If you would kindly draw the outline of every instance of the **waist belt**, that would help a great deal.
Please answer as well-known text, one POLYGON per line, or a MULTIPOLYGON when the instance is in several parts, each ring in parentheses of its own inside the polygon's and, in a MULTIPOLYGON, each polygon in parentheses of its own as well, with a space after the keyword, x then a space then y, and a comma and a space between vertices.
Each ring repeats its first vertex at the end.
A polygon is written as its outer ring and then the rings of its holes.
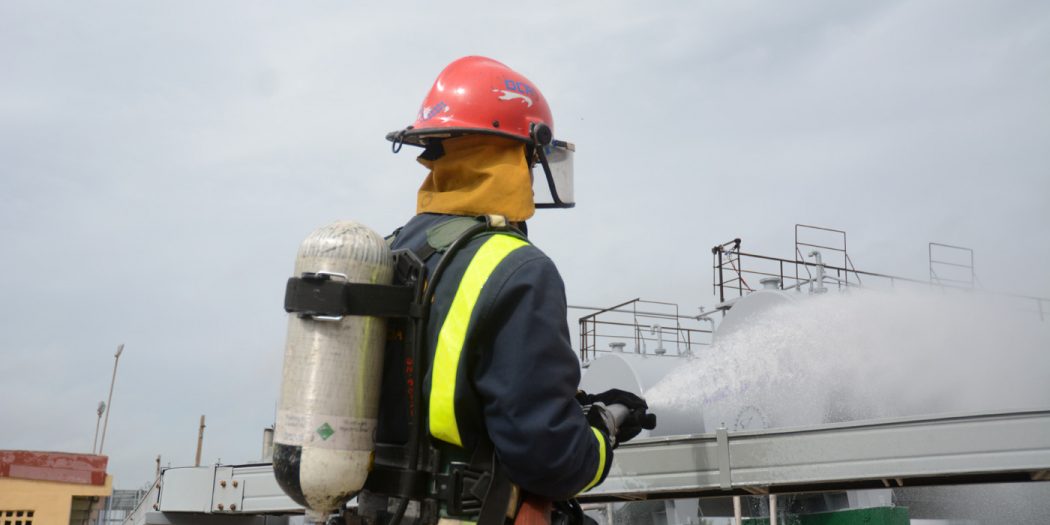
POLYGON ((490 472, 471 469, 468 464, 456 462, 450 464, 447 473, 440 474, 435 477, 435 497, 444 504, 446 512, 449 516, 460 517, 477 516, 481 511, 483 502, 493 479, 490 472))
POLYGON ((419 501, 428 499, 444 505, 446 514, 452 517, 470 519, 480 525, 503 525, 515 493, 514 486, 507 477, 495 456, 493 446, 486 441, 473 452, 469 463, 451 461, 446 472, 434 475, 423 471, 404 468, 396 460, 384 465, 378 460, 368 478, 365 489, 374 494, 391 498, 406 498, 419 501))
POLYGON ((448 514, 454 517, 476 517, 477 525, 503 525, 516 493, 515 489, 495 455, 492 443, 486 439, 473 451, 470 463, 453 462, 449 464, 448 472, 436 476, 435 490, 437 499, 443 503, 448 514))

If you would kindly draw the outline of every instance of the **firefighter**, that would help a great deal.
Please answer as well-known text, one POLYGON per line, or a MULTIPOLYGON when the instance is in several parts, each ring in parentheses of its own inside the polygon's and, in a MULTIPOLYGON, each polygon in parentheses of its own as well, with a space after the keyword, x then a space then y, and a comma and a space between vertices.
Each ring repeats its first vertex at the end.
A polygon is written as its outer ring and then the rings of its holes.
MULTIPOLYGON (((652 426, 644 399, 616 390, 593 396, 577 392, 581 369, 570 344, 564 284, 553 262, 526 238, 525 222, 539 208, 572 208, 572 144, 554 139, 552 118, 546 99, 530 80, 495 60, 474 56, 455 60, 440 73, 412 125, 388 135, 396 152, 405 144, 422 147, 418 162, 430 170, 417 194, 417 214, 390 239, 392 249, 409 249, 421 256, 431 272, 448 246, 483 216, 505 228, 476 236, 455 254, 436 285, 425 336, 430 365, 424 385, 428 432, 446 462, 468 464, 477 450, 493 449, 499 466, 513 485, 537 501, 565 501, 598 485, 607 476, 616 444, 637 435, 643 425, 652 426), (632 411, 620 428, 597 402, 625 405, 632 411), (544 203, 534 200, 532 167, 544 192, 544 203), (585 415, 580 403, 596 406, 585 415)), ((459 515, 446 507, 445 515, 468 520, 477 516, 459 515)), ((380 422, 380 435, 390 434, 391 423, 380 422)))

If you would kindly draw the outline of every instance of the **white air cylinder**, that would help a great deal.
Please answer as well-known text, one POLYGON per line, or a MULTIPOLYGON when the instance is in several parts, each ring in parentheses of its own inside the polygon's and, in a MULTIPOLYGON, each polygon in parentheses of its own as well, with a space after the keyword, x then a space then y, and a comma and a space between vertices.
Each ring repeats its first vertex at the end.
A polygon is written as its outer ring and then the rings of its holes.
MULTIPOLYGON (((304 318, 293 312, 289 317, 280 396, 274 439, 274 472, 281 487, 291 498, 308 508, 308 518, 318 521, 342 506, 362 488, 371 467, 381 382, 386 323, 382 318, 367 316, 345 316, 340 319, 304 318)), ((383 238, 367 227, 356 222, 340 221, 315 230, 301 244, 295 264, 295 276, 311 273, 325 273, 336 279, 354 283, 391 284, 393 276, 393 257, 383 238)))

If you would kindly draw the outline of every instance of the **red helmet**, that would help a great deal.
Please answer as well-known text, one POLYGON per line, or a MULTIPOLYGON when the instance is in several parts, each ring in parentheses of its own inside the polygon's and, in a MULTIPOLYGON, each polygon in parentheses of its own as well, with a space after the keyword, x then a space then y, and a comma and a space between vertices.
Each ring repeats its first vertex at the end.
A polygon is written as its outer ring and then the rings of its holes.
POLYGON ((414 123, 404 129, 386 134, 394 152, 398 152, 404 143, 425 147, 429 142, 464 134, 492 134, 522 141, 531 146, 526 153, 530 166, 539 162, 547 188, 542 193, 552 202, 536 202, 536 208, 570 208, 574 206, 573 187, 573 159, 575 146, 568 142, 553 139, 553 121, 547 101, 531 81, 500 62, 480 56, 467 56, 452 62, 441 72, 424 100, 414 123))
POLYGON ((424 100, 414 123, 405 129, 389 133, 386 137, 398 146, 402 143, 424 146, 431 137, 439 139, 462 134, 491 134, 504 136, 534 144, 537 137, 543 145, 552 140, 553 122, 547 101, 531 81, 500 62, 480 56, 467 56, 452 62, 441 72, 424 100))

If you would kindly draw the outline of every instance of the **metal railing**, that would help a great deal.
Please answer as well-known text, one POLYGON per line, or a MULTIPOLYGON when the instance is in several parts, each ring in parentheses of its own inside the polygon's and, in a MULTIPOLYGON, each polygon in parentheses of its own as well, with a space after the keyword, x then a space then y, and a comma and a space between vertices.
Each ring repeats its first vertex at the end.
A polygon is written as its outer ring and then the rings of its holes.
POLYGON ((741 238, 736 238, 731 241, 712 247, 712 253, 714 258, 712 280, 715 295, 719 297, 720 302, 725 302, 725 290, 737 289, 739 297, 743 295, 745 290, 749 292, 754 291, 744 279, 740 256, 741 238))
POLYGON ((747 282, 747 277, 774 278, 779 280, 777 288, 783 290, 799 288, 809 283, 815 283, 817 279, 812 269, 822 268, 826 278, 830 278, 841 287, 859 285, 861 276, 885 279, 892 287, 899 282, 929 284, 924 281, 870 272, 816 262, 781 258, 736 251, 731 254, 717 254, 714 264, 716 279, 713 284, 714 292, 724 304, 728 292, 731 297, 735 291, 738 297, 755 290, 747 282), (718 276, 728 274, 729 278, 720 280, 718 276), (734 261, 731 267, 725 261, 734 261))
POLYGON ((138 504, 147 493, 147 489, 125 490, 114 489, 110 496, 104 498, 96 503, 96 517, 88 522, 93 525, 103 525, 124 523, 138 504))
POLYGON ((589 314, 579 318, 580 360, 585 363, 601 352, 623 351, 642 354, 682 356, 691 355, 696 348, 710 344, 710 335, 712 331, 707 319, 682 315, 677 304, 636 298, 614 306, 602 309, 573 306, 569 308, 595 310, 589 314))
POLYGON ((795 229, 795 260, 776 259, 781 262, 778 273, 749 271, 744 271, 741 256, 755 256, 741 253, 740 249, 742 242, 740 238, 713 247, 713 276, 714 292, 722 303, 726 302, 725 290, 736 290, 738 297, 756 289, 746 279, 745 274, 779 278, 782 284, 789 277, 784 271, 784 262, 793 270, 794 276, 790 279, 795 283, 819 282, 821 286, 826 279, 836 282, 840 288, 861 283, 860 276, 869 273, 857 271, 847 251, 846 231, 810 225, 796 224, 795 229), (810 241, 807 235, 812 236, 813 232, 830 233, 841 246, 834 246, 816 241, 810 241), (810 267, 821 269, 836 269, 835 277, 822 271, 817 275, 810 271, 810 267), (836 264, 824 264, 824 260, 830 260, 836 264), (816 260, 811 263, 807 261, 808 256, 816 260), (830 253, 832 257, 828 258, 825 253, 830 253), (842 262, 836 263, 840 257, 842 262))
MULTIPOLYGON (((850 269, 854 275, 856 284, 860 284, 860 277, 848 254, 846 231, 811 225, 795 224, 795 263, 804 263, 807 257, 816 257, 819 262, 825 259, 825 253, 832 255, 834 261, 841 254, 841 267, 843 271, 839 278, 844 281, 839 285, 850 286, 850 269), (841 240, 841 247, 827 245, 816 241, 806 242, 806 239, 812 239, 814 235, 822 235, 826 239, 834 238, 834 242, 841 240)), ((806 271, 807 279, 812 280, 816 277, 808 271, 810 266, 795 264, 795 275, 796 281, 800 281, 799 266, 806 271)))
POLYGON ((971 288, 978 284, 974 268, 974 251, 970 248, 934 242, 929 242, 928 247, 930 283, 941 284, 966 285, 971 288))
MULTIPOLYGON (((934 258, 934 245, 963 250, 970 249, 935 243, 931 243, 931 277, 929 281, 859 270, 853 264, 845 250, 845 234, 839 230, 799 225, 796 228, 809 228, 842 233, 842 248, 799 241, 796 234, 796 259, 787 259, 742 252, 740 238, 713 247, 713 291, 720 301, 719 310, 728 309, 727 296, 742 296, 756 289, 748 283, 749 279, 776 278, 779 290, 800 289, 808 284, 811 291, 821 291, 826 281, 841 288, 860 285, 876 287, 881 284, 892 288, 904 284, 920 287, 933 287, 945 289, 974 290, 979 283, 975 276, 970 280, 938 278, 933 268, 944 261, 934 258), (824 249, 841 254, 841 264, 829 264, 818 255, 811 261, 802 259, 803 247, 824 249)), ((1050 298, 1003 292, 979 290, 989 295, 1019 301, 1026 309, 1034 307, 1033 312, 1044 322, 1050 310, 1050 298)), ((972 273, 972 257, 969 264, 956 264, 972 273)))
MULTIPOLYGON (((785 290, 801 290, 808 285, 809 293, 826 292, 828 283, 840 289, 856 286, 895 288, 903 284, 912 286, 972 290, 979 283, 973 275, 973 252, 966 248, 930 242, 930 265, 931 279, 927 281, 856 269, 847 251, 846 231, 796 223, 795 236, 795 259, 788 259, 742 252, 739 238, 712 247, 712 274, 713 292, 721 302, 713 310, 702 311, 696 316, 682 315, 677 304, 636 298, 608 308, 569 306, 574 309, 591 310, 589 314, 579 318, 579 349, 581 362, 586 363, 600 352, 630 352, 655 355, 692 355, 697 348, 710 345, 715 322, 714 313, 727 311, 733 303, 733 296, 742 297, 758 288, 748 281, 762 280, 762 286, 785 290), (970 271, 971 278, 964 281, 937 277, 936 265, 945 263, 952 267, 960 267, 970 271), (934 255, 940 248, 965 251, 969 258, 968 264, 942 260, 934 255), (825 241, 813 240, 813 235, 825 235, 825 241)), ((1050 298, 980 290, 989 295, 1020 301, 1026 311, 1032 306, 1039 319, 1044 321, 1050 309, 1050 298)))

